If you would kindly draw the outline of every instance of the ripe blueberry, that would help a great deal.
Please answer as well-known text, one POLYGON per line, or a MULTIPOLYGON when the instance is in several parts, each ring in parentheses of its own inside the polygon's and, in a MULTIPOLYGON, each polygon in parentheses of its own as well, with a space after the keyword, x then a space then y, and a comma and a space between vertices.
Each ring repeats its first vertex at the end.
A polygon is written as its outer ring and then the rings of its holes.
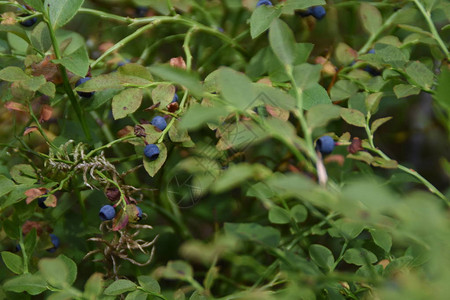
POLYGON ((102 221, 105 221, 110 220, 114 218, 116 214, 114 207, 110 205, 105 205, 100 209, 99 216, 102 221))
POLYGON ((52 253, 56 251, 60 244, 60 240, 59 239, 56 235, 52 234, 50 234, 50 238, 53 245, 53 247, 46 250, 51 253, 52 253))
POLYGON ((142 215, 143 213, 141 208, 137 206, 136 207, 138 211, 138 216, 137 214, 138 220, 138 221, 142 219, 142 215))
POLYGON ((320 138, 319 138, 316 143, 316 149, 324 155, 330 154, 333 150, 335 146, 335 143, 332 137, 328 136, 324 136, 320 138))
POLYGON ((145 146, 144 151, 144 155, 149 159, 152 161, 157 159, 160 153, 160 151, 157 145, 153 144, 149 144, 145 146))
POLYGON ((21 25, 25 27, 30 27, 34 25, 37 21, 37 18, 35 17, 28 19, 24 21, 20 22, 21 25))
POLYGON ((137 6, 135 9, 135 17, 139 18, 144 17, 146 16, 148 12, 148 8, 144 6, 137 6))
MULTIPOLYGON (((83 92, 77 91, 77 94, 81 97, 85 98, 89 98, 93 96, 95 92, 83 92)), ((90 77, 85 77, 80 79, 79 79, 75 85, 76 87, 90 80, 92 78, 90 77)))
POLYGON ((325 8, 322 6, 314 6, 307 9, 309 10, 311 15, 318 20, 320 20, 324 18, 326 14, 325 8))
POLYGON ((44 201, 45 201, 47 197, 45 196, 41 196, 43 197, 38 198, 38 206, 42 208, 43 209, 45 209, 49 207, 45 205, 44 201))
POLYGON ((167 124, 165 118, 160 116, 156 116, 152 119, 151 124, 157 128, 162 131, 166 128, 167 124))
POLYGON ((171 103, 178 102, 179 99, 177 94, 175 93, 173 98, 171 102, 171 103))
POLYGON ((267 0, 261 0, 257 3, 256 7, 263 5, 272 6, 272 5, 271 1, 267 0))
POLYGON ((371 54, 375 54, 375 49, 371 49, 366 53, 371 54))

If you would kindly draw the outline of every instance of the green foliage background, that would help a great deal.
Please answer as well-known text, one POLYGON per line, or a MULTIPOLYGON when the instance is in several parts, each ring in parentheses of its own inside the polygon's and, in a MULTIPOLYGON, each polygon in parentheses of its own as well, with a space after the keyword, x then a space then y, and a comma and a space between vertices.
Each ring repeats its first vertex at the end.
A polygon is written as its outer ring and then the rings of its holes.
POLYGON ((449 152, 450 120, 449 1, 411 0, 361 1, 286 0, 256 7, 257 0, 204 1, 200 0, 26 0, 0 2, 1 21, 0 30, 0 248, 1 252, 0 299, 447 299, 450 292, 449 152), (324 157, 316 149, 316 140, 327 134, 337 142, 332 154, 324 157), (328 15, 321 21, 298 14, 313 5, 324 5, 328 15), (116 206, 116 218, 102 223, 97 214, 107 203, 116 206), (154 162, 143 156, 145 144, 157 144, 161 153, 154 162), (165 116, 168 124, 162 132, 148 122, 156 115, 165 116), (60 247, 52 253, 51 232, 60 238, 60 247), (29 28, 19 24, 36 16, 38 22, 29 28), (79 97, 77 92, 96 92, 92 98, 79 97), (78 87, 75 82, 86 76, 93 78, 78 87), (137 218, 137 205, 145 212, 142 221, 137 218), (40 197, 48 209, 40 208, 40 197), (176 92, 179 102, 171 103, 176 92))

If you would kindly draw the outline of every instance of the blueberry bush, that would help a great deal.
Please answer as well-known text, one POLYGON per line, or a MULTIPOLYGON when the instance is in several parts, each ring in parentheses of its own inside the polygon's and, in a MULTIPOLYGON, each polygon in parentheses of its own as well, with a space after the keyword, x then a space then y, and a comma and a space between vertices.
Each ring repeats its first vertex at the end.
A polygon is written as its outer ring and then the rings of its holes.
POLYGON ((370 1, 278 0, 0 0, 0 252, 0 299, 418 299, 448 299, 450 294, 450 151, 450 69, 449 65, 450 3, 444 0, 377 0, 370 1))

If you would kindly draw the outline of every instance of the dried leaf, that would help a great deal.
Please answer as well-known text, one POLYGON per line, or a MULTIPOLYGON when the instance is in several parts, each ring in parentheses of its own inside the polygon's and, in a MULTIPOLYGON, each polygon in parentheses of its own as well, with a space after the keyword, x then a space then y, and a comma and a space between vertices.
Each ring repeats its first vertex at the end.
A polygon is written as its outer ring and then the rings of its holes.
POLYGON ((29 111, 27 107, 24 105, 23 104, 11 101, 9 101, 5 103, 5 108, 12 110, 24 112, 28 112, 29 111))
POLYGON ((50 106, 46 104, 45 104, 41 106, 40 114, 39 123, 42 123, 47 121, 51 118, 53 110, 54 109, 50 106))

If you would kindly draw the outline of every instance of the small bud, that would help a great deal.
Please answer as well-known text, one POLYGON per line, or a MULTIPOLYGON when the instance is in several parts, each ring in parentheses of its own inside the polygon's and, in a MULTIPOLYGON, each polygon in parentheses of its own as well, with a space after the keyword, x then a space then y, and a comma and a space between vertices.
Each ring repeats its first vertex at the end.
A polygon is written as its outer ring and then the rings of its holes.
POLYGON ((121 195, 119 189, 115 188, 108 188, 105 193, 107 197, 109 200, 114 202, 119 200, 121 195))
POLYGON ((351 145, 348 146, 347 149, 349 153, 354 154, 358 152, 359 151, 363 150, 362 143, 362 142, 358 137, 354 137, 352 140, 351 145))
POLYGON ((144 137, 146 136, 145 129, 140 125, 136 125, 134 128, 134 134, 138 137, 144 137))

